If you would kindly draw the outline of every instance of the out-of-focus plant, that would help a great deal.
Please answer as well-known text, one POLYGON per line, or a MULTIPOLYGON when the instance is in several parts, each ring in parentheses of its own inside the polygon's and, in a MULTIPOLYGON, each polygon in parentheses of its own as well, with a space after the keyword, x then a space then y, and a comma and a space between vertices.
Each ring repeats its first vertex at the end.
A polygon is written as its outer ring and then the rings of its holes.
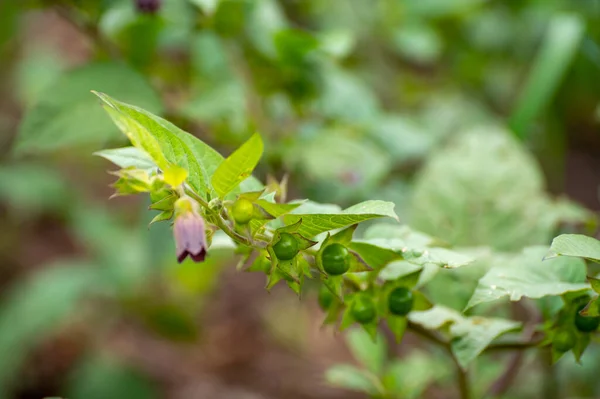
MULTIPOLYGON (((230 259, 234 249, 242 259, 238 267, 267 274, 267 289, 282 281, 300 296, 308 279, 316 279, 326 323, 346 328, 358 323, 368 334, 352 329, 347 341, 363 369, 340 365, 327 372, 328 382, 379 397, 419 397, 431 385, 453 383, 447 366, 453 367, 461 397, 500 396, 515 384, 515 372, 538 353, 545 365, 571 351, 578 363, 596 330, 595 269, 576 257, 560 257, 543 261, 551 236, 594 221, 587 211, 566 200, 549 197, 541 170, 522 142, 532 146, 550 172, 559 168, 567 127, 598 125, 600 9, 595 0, 559 1, 486 2, 478 0, 335 1, 215 0, 34 0, 0 4, 0 44, 8 54, 20 43, 15 28, 23 17, 42 8, 56 14, 92 43, 86 61, 75 66, 62 56, 24 42, 15 66, 15 97, 25 110, 14 145, 14 155, 59 154, 71 158, 123 142, 119 128, 134 145, 96 152, 119 167, 114 187, 119 196, 147 192, 154 215, 150 232, 126 227, 117 215, 96 206, 45 166, 6 163, 0 170, 0 196, 14 218, 28 218, 47 211, 62 216, 90 255, 57 262, 9 290, 0 310, 0 353, 12 353, 0 360, 0 392, 6 392, 27 351, 80 307, 83 298, 108 299, 162 335, 177 340, 194 338, 197 331, 192 315, 198 310, 198 294, 209 290, 224 258, 230 259), (431 351, 388 357, 383 336, 376 333, 383 323, 400 342, 406 329, 432 343, 431 351), (158 270, 172 292, 165 298, 152 297, 152 277, 158 270), (177 243, 175 250, 165 225, 153 223, 173 219, 177 243), (399 217, 413 228, 393 223, 372 224, 370 219, 399 217), (210 265, 172 264, 176 258, 203 259, 210 265), (88 92, 95 89, 101 98, 116 128, 88 92), (225 160, 215 149, 234 145, 242 145, 225 160), (210 146, 158 116, 164 116, 188 130, 197 132, 210 146), (300 192, 321 202, 286 201, 300 192), (258 175, 270 175, 265 183, 249 176, 258 165, 258 175), (289 171, 289 186, 273 178, 289 171), (510 353, 510 358, 498 365, 497 353, 510 353)), ((154 390, 145 378, 109 359, 92 353, 73 377, 69 392, 72 397, 152 397, 154 390), (105 379, 121 383, 96 388, 105 379)), ((554 242, 553 253, 595 259, 592 241, 579 237, 554 242)), ((545 375, 545 398, 560 395, 550 368, 532 367, 532 379, 545 375)), ((532 387, 518 387, 518 394, 530 398, 532 387)), ((93 306, 79 318, 94 319, 93 306)), ((557 185, 555 172, 549 185, 557 185)))

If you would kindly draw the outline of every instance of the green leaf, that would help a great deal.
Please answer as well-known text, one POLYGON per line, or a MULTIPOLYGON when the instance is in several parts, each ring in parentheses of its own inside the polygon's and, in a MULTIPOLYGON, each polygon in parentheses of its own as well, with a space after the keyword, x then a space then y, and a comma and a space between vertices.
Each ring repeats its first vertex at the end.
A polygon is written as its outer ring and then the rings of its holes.
POLYGON ((516 103, 515 109, 510 118, 510 125, 519 137, 525 137, 531 124, 538 115, 551 100, 561 80, 577 52, 579 44, 585 33, 585 24, 578 15, 562 13, 555 16, 550 21, 546 35, 539 53, 536 57, 527 81, 516 103))
POLYGON ((328 384, 338 387, 366 393, 373 396, 379 392, 378 386, 376 385, 373 377, 358 369, 351 365, 339 364, 341 365, 336 365, 328 369, 325 374, 325 378, 328 384))
MULTIPOLYGON (((302 220, 302 224, 297 232, 302 235, 308 237, 313 237, 324 232, 345 227, 371 219, 385 217, 389 217, 397 220, 397 216, 394 211, 394 203, 374 200, 372 201, 366 201, 346 209, 335 214, 298 214, 294 213, 284 216, 284 221, 288 224, 296 223, 297 221, 302 220)), ((299 207, 296 211, 300 210, 303 207, 299 207)))
POLYGON ((546 257, 550 258, 554 256, 566 256, 579 257, 600 263, 600 241, 594 238, 583 235, 575 234, 564 234, 555 238, 552 242, 550 249, 550 255, 546 257))
POLYGON ((470 256, 444 248, 434 247, 408 247, 405 242, 399 239, 376 239, 365 240, 364 242, 377 246, 401 253, 404 259, 410 262, 420 266, 431 264, 444 268, 456 268, 468 265, 475 260, 470 256))
POLYGON ((411 312, 408 317, 411 322, 418 324, 428 329, 440 329, 448 325, 450 334, 453 338, 451 344, 451 350, 456 357, 461 367, 465 368, 496 338, 505 333, 519 328, 521 323, 509 320, 496 318, 486 318, 477 316, 471 317, 465 317, 460 313, 454 310, 440 306, 435 306, 428 310, 420 312, 416 311, 411 312))
POLYGON ((547 250, 541 246, 525 248, 521 254, 513 255, 503 255, 497 254, 494 258, 491 269, 480 280, 477 287, 466 308, 466 310, 478 304, 493 301, 507 296, 511 301, 519 301, 523 296, 531 298, 540 298, 546 296, 560 295, 567 292, 589 289, 589 284, 586 283, 586 269, 585 264, 582 260, 575 258, 557 258, 543 261, 543 257, 547 250))
POLYGON ((587 278, 590 284, 592 289, 597 293, 600 293, 600 279, 588 276, 587 278))
POLYGON ((358 361, 370 371, 378 376, 383 370, 387 357, 387 347, 384 338, 380 333, 374 341, 370 335, 363 330, 355 328, 347 332, 346 340, 353 355, 358 361))
POLYGON ((132 167, 147 171, 155 170, 157 166, 147 153, 135 147, 124 147, 122 148, 110 149, 98 151, 93 154, 106 159, 116 165, 122 168, 127 168, 132 167))
POLYGON ((403 260, 395 261, 390 263, 384 268, 380 271, 379 276, 382 279, 386 281, 393 281, 398 279, 409 275, 418 271, 422 270, 422 266, 403 260))
POLYGON ((392 261, 401 258, 401 255, 396 251, 390 249, 384 248, 364 242, 352 242, 347 246, 352 250, 359 254, 362 259, 373 269, 378 270, 385 266, 392 261))
POLYGON ((77 145, 98 145, 119 138, 118 132, 104 115, 94 98, 89 95, 90 90, 95 89, 110 92, 119 97, 147 108, 153 112, 160 113, 163 109, 160 98, 142 76, 123 64, 112 63, 93 63, 74 70, 68 71, 41 93, 38 100, 25 114, 20 126, 14 149, 17 154, 51 151, 77 145))
POLYGON ((411 214, 411 226, 425 233, 442 237, 452 245, 469 247, 488 246, 504 251, 514 251, 530 245, 542 245, 549 242, 555 229, 561 222, 571 220, 573 213, 560 203, 552 200, 545 192, 542 173, 533 156, 525 151, 509 132, 494 126, 482 126, 467 131, 459 136, 446 148, 429 159, 414 185, 411 214))
POLYGON ((212 186, 219 196, 223 198, 240 184, 244 180, 249 177, 261 158, 263 150, 263 143, 259 134, 255 134, 221 163, 214 173, 211 179, 212 186))
POLYGON ((71 194, 68 184, 59 173, 46 165, 31 163, 0 166, 0 201, 7 203, 10 207, 10 211, 24 217, 35 216, 42 212, 52 212, 59 213, 63 210, 68 209, 68 200, 71 194))
POLYGON ((34 275, 28 280, 17 283, 6 293, 5 298, 0 307, 0 353, 10 353, 10 356, 0 356, 0 392, 4 393, 8 392, 10 383, 21 368, 28 352, 43 339, 57 329, 81 304, 82 298, 97 289, 101 289, 98 272, 86 264, 63 264, 49 265, 34 275))
POLYGON ((116 100, 103 93, 96 93, 106 105, 105 108, 114 121, 130 140, 134 146, 142 150, 150 156, 160 169, 167 169, 170 164, 178 165, 189 172, 188 183, 195 192, 205 198, 210 190, 208 183, 210 177, 224 159, 220 154, 197 138, 185 132, 169 122, 135 106, 129 105, 116 100))

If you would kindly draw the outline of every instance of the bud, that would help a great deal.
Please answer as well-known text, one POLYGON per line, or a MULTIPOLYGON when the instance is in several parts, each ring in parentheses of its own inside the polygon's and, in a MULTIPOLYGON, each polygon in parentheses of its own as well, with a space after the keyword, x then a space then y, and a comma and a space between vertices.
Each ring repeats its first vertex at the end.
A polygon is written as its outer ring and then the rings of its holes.
POLYGON ((146 171, 132 167, 128 167, 115 172, 109 172, 112 174, 120 178, 112 185, 116 192, 113 196, 118 196, 142 193, 151 191, 152 179, 146 171))
POLYGON ((138 11, 142 13, 152 14, 157 12, 160 8, 161 4, 161 0, 135 0, 135 4, 138 11))
POLYGON ((176 246, 176 251, 178 262, 181 263, 188 255, 196 262, 200 262, 204 261, 206 255, 207 249, 205 226, 204 220, 200 214, 197 203, 188 197, 181 197, 174 203, 175 213, 174 230, 174 235, 176 246))

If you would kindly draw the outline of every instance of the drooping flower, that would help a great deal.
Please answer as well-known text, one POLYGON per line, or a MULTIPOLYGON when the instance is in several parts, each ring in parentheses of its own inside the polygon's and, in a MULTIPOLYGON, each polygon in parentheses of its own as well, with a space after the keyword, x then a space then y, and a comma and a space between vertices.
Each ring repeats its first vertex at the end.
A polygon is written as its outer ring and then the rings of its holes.
POLYGON ((181 197, 174 203, 175 215, 174 227, 173 229, 176 246, 176 251, 178 262, 181 263, 188 255, 196 262, 203 262, 207 252, 207 248, 205 226, 204 220, 199 212, 197 203, 188 197, 181 197))

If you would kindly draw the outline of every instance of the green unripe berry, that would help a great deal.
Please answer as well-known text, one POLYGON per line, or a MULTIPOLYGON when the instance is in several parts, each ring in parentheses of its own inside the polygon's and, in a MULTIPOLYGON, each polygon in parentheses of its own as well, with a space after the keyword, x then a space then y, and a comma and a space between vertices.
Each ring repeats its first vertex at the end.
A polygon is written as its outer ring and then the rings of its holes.
POLYGON ((273 249, 277 258, 280 260, 291 260, 297 255, 298 251, 298 243, 295 237, 288 233, 280 233, 280 238, 278 242, 273 245, 273 249))
POLYGON ((233 218, 237 224, 243 225, 248 223, 253 217, 254 211, 254 206, 252 202, 244 198, 240 198, 233 203, 232 210, 232 214, 233 218))
POLYGON ((375 319, 376 315, 376 311, 374 302, 369 296, 365 295, 359 295, 353 302, 351 306, 351 313, 354 318, 358 323, 362 324, 366 324, 371 322, 375 319))
POLYGON ((320 288, 318 296, 318 303, 322 310, 327 311, 330 307, 334 300, 335 299, 333 293, 324 285, 323 284, 320 288))
POLYGON ((345 274, 349 269, 350 265, 349 250, 343 245, 338 243, 334 243, 327 246, 323 249, 321 257, 323 268, 327 274, 335 276, 345 274))
POLYGON ((570 350, 575 346, 576 342, 576 336, 572 331, 568 330, 557 331, 552 340, 553 348, 557 351, 562 352, 566 352, 570 350))
POLYGON ((408 314, 411 310, 413 306, 414 300, 413 293, 407 288, 403 287, 399 287, 390 292, 388 299, 388 306, 391 313, 400 316, 404 316, 408 314))
POLYGON ((586 305, 580 307, 575 315, 575 325, 579 331, 584 332, 591 332, 597 330, 600 325, 600 317, 592 317, 580 315, 579 313, 586 305))

